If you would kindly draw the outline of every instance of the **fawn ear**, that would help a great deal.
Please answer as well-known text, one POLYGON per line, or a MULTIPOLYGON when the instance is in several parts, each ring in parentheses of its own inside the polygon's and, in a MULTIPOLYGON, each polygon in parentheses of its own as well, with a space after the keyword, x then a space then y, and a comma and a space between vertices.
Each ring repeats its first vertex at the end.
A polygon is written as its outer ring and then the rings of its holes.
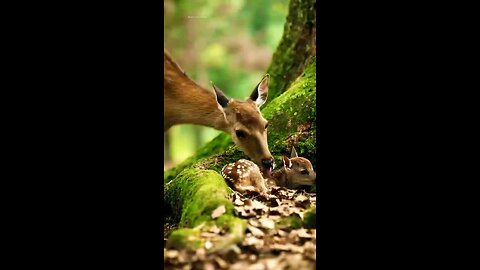
POLYGON ((292 147, 292 149, 291 153, 290 158, 298 157, 298 155, 294 147, 292 147))
POLYGON ((250 99, 254 101, 256 103, 257 107, 260 107, 266 102, 268 94, 269 76, 267 73, 264 77, 255 88, 249 98, 250 99))
POLYGON ((225 115, 224 108, 228 106, 229 100, 223 92, 211 82, 214 89, 214 92, 218 107, 225 115))
POLYGON ((284 168, 291 168, 292 166, 292 164, 290 160, 287 156, 284 156, 282 157, 284 168))

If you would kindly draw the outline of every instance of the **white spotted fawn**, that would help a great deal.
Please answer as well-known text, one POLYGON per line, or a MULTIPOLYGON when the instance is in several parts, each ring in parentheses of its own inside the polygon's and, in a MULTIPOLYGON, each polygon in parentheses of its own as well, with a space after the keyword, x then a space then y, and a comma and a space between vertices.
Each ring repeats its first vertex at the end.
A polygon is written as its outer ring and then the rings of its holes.
POLYGON ((286 187, 292 189, 298 188, 302 186, 310 186, 314 184, 316 180, 316 174, 313 169, 311 162, 307 159, 302 157, 298 157, 296 150, 293 147, 290 158, 283 156, 283 167, 273 172, 272 177, 268 179, 264 179, 257 165, 250 161, 243 159, 237 161, 226 165, 222 168, 221 174, 233 187, 233 189, 243 194, 248 191, 253 191, 261 193, 265 193, 267 190, 267 183, 269 187, 276 186, 286 187))

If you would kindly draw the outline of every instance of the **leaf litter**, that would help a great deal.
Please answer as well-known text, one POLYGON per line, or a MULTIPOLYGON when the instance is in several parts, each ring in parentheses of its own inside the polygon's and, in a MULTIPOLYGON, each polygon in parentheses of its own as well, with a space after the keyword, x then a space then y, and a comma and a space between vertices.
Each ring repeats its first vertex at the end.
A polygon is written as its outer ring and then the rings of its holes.
MULTIPOLYGON (((243 241, 227 250, 211 253, 212 248, 225 233, 224 229, 213 226, 202 228, 200 236, 204 241, 203 247, 196 250, 182 249, 183 250, 164 249, 164 269, 238 269, 242 270, 285 269, 316 269, 316 229, 307 229, 303 228, 295 229, 289 226, 277 226, 277 221, 297 215, 303 221, 304 211, 311 206, 316 205, 316 194, 298 190, 292 190, 282 187, 271 187, 266 195, 253 192, 244 195, 234 192, 231 197, 236 215, 248 220, 247 229, 243 241)), ((216 219, 225 213, 225 206, 221 205, 211 213, 212 219, 216 219)))

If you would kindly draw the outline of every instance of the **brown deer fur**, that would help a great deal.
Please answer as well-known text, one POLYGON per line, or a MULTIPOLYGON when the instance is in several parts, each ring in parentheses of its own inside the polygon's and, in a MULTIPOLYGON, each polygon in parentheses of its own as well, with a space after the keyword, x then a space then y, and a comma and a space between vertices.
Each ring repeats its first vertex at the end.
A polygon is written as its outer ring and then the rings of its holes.
POLYGON ((192 124, 210 127, 223 131, 231 135, 233 142, 249 157, 262 167, 267 176, 271 174, 273 163, 273 159, 270 153, 267 142, 267 122, 261 115, 259 108, 267 100, 269 78, 268 73, 254 89, 250 97, 243 101, 227 98, 219 88, 213 85, 214 91, 208 91, 191 80, 172 58, 164 48, 164 131, 177 124, 192 124))

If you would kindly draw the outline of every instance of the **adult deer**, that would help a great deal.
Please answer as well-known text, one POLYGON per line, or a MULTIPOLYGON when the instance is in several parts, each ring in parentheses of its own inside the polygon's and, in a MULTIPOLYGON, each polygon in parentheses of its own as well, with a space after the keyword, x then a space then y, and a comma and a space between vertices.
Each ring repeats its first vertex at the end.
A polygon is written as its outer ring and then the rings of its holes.
POLYGON ((259 109, 267 100, 269 77, 268 73, 254 89, 250 97, 243 101, 228 98, 219 88, 212 84, 214 91, 208 91, 192 81, 172 58, 164 48, 164 132, 174 125, 181 124, 194 124, 213 128, 230 134, 234 143, 249 157, 262 167, 262 171, 267 177, 271 175, 273 167, 273 159, 267 144, 267 132, 268 122, 263 117, 259 109))

